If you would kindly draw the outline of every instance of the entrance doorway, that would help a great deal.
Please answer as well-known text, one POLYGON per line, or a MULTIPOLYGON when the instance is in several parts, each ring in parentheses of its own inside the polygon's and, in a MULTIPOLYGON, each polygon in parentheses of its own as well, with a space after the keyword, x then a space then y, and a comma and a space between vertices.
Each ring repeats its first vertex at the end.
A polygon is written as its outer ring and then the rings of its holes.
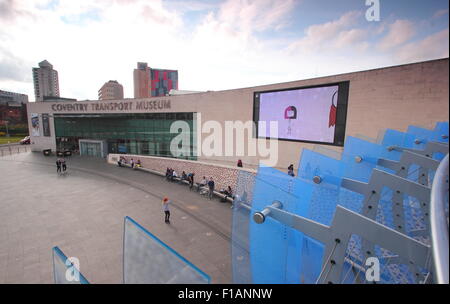
POLYGON ((103 157, 103 141, 81 140, 79 142, 80 151, 80 155, 83 155, 97 157, 103 157))

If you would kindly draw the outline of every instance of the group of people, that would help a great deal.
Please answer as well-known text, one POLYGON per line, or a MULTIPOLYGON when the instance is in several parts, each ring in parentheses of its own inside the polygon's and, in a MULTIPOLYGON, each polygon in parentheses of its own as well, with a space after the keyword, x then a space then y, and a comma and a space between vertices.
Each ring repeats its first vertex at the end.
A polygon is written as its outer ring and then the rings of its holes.
MULTIPOLYGON (((215 183, 212 177, 210 177, 208 181, 204 175, 203 178, 201 182, 199 183, 198 188, 199 191, 208 191, 208 198, 211 200, 213 198, 215 187, 215 183)), ((227 189, 220 189, 222 190, 218 191, 226 196, 222 198, 222 202, 226 202, 228 197, 233 198, 233 192, 231 186, 228 186, 227 189)))
MULTIPOLYGON (((165 219, 165 223, 170 224, 170 209, 169 205, 171 204, 171 200, 167 197, 164 197, 162 201, 162 208, 164 213, 165 219)), ((210 199, 212 198, 212 194, 214 190, 214 182, 212 178, 212 176, 208 182, 207 182, 205 177, 203 177, 202 184, 203 182, 205 186, 207 185, 208 186, 210 195, 210 199)), ((221 191, 221 193, 225 194, 225 198, 224 200, 225 202, 227 197, 232 197, 233 199, 232 189, 229 185, 226 190, 221 191)), ((236 196, 236 199, 240 202, 246 202, 247 197, 247 193, 244 191, 242 198, 236 196)), ((233 208, 233 205, 230 207, 233 208)))
POLYGON ((181 176, 178 176, 177 172, 172 168, 168 168, 167 167, 165 176, 168 181, 173 181, 178 179, 179 177, 179 181, 187 181, 189 184, 190 191, 193 188, 194 184, 195 173, 187 173, 184 171, 182 171, 181 176))
POLYGON ((61 173, 61 168, 62 170, 62 172, 66 172, 67 168, 66 162, 64 158, 57 158, 56 163, 57 169, 57 173, 61 173))
MULTIPOLYGON (((130 160, 131 169, 132 168, 134 169, 142 167, 140 159, 139 158, 136 162, 132 157, 130 160)), ((121 167, 129 162, 127 160, 124 156, 120 156, 119 160, 118 161, 118 166, 121 167)))
POLYGON ((119 167, 120 167, 125 164, 127 163, 127 161, 125 157, 121 156, 120 155, 118 162, 117 162, 119 167))
POLYGON ((136 169, 142 167, 140 159, 137 159, 135 162, 133 158, 131 158, 130 163, 132 169, 136 169))
POLYGON ((174 181, 177 177, 178 179, 178 175, 177 173, 174 169, 170 168, 168 168, 167 167, 165 176, 168 181, 174 181))
MULTIPOLYGON (((183 181, 187 181, 189 184, 189 188, 192 189, 195 183, 194 176, 195 178, 195 173, 187 173, 183 170, 180 176, 177 173, 173 168, 167 167, 165 176, 168 181, 172 181, 176 180, 183 181)), ((202 179, 198 184, 197 191, 201 194, 208 194, 208 198, 211 199, 214 197, 215 183, 214 179, 210 176, 209 181, 204 175, 202 179)), ((231 186, 227 186, 229 188, 220 190, 220 192, 226 196, 222 200, 226 201, 228 197, 233 198, 233 192, 231 186)))

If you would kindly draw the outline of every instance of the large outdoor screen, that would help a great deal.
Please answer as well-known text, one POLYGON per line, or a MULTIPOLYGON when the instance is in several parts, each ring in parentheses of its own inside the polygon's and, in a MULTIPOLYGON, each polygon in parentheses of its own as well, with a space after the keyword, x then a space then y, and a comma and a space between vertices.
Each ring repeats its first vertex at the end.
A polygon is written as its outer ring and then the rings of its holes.
POLYGON ((254 121, 257 127, 256 134, 258 138, 276 138, 280 140, 286 140, 307 142, 342 146, 345 138, 345 128, 347 109, 349 82, 339 82, 341 83, 327 84, 313 87, 293 88, 274 91, 254 92, 254 121), (270 134, 270 121, 278 122, 278 134, 270 134))

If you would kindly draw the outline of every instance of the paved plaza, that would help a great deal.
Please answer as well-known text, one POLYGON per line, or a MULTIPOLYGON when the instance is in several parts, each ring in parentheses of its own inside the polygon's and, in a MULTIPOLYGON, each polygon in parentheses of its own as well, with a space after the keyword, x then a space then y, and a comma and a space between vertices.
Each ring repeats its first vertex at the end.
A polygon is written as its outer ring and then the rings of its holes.
POLYGON ((80 261, 81 272, 92 283, 122 283, 122 246, 124 216, 129 216, 135 220, 202 270, 211 276, 213 283, 231 283, 231 250, 230 246, 232 210, 229 203, 221 203, 216 199, 211 201, 185 186, 167 182, 163 177, 144 172, 107 164, 103 159, 74 156, 67 158, 68 172, 65 176, 56 173, 55 156, 47 157, 39 153, 27 152, 0 156, 0 283, 53 283, 52 246, 58 246, 68 256, 77 257, 80 261), (167 195, 173 201, 170 225, 165 224, 161 203, 162 197, 167 195))

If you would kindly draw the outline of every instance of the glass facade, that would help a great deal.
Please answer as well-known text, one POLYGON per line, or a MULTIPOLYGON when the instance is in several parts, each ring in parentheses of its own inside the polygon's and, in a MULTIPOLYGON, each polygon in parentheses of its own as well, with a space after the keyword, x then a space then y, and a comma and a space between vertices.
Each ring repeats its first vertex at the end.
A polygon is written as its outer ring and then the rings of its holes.
POLYGON ((100 114, 54 115, 56 141, 57 149, 62 150, 72 150, 75 154, 79 152, 78 139, 106 140, 108 153, 120 153, 169 157, 174 157, 170 150, 170 144, 173 138, 179 135, 181 130, 176 133, 170 133, 171 124, 176 121, 185 121, 189 126, 189 143, 185 143, 185 147, 179 147, 188 152, 178 158, 195 160, 194 146, 196 139, 194 132, 194 113, 144 113, 142 114, 135 113, 131 114, 100 114))

